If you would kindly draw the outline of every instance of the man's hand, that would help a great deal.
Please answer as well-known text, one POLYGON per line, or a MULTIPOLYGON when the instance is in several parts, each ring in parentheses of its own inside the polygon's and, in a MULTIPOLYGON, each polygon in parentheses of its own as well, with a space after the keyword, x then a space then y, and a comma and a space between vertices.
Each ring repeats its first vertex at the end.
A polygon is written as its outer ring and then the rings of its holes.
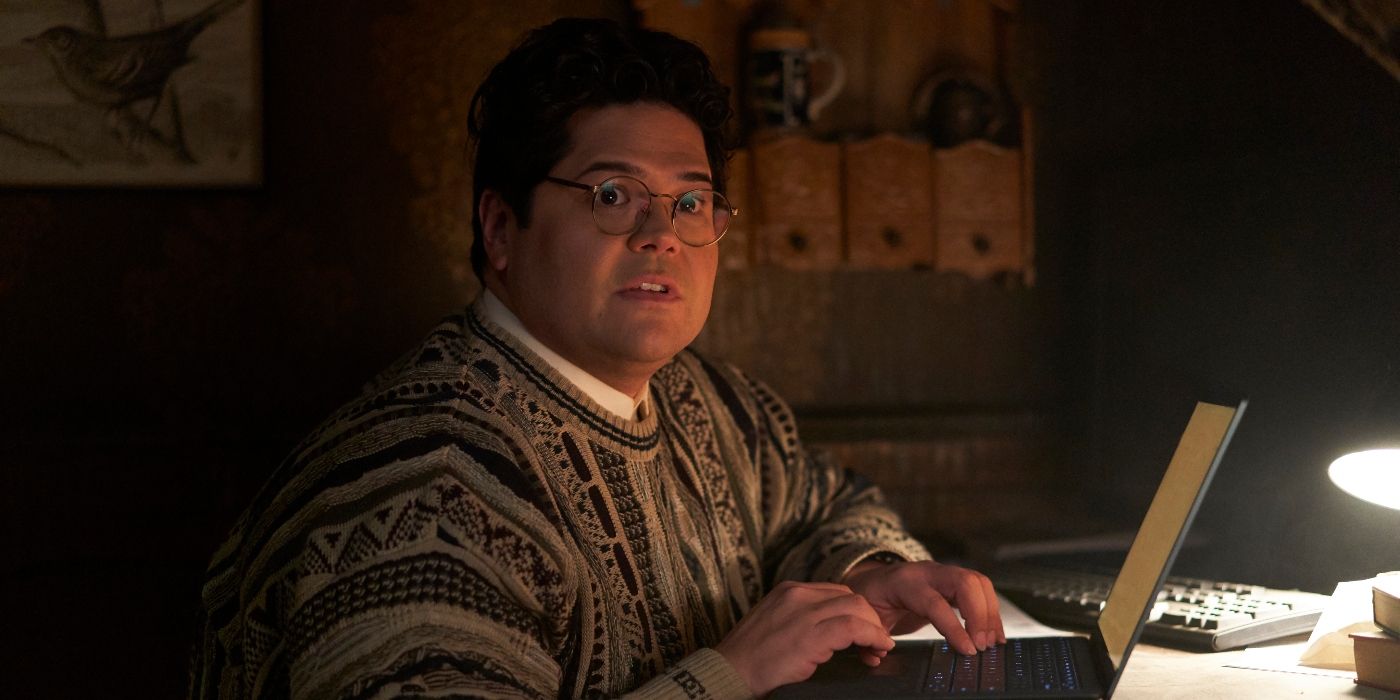
POLYGON ((894 634, 909 633, 930 622, 960 653, 971 654, 1006 640, 996 595, 989 579, 979 572, 929 561, 883 564, 867 560, 853 568, 842 581, 853 591, 866 599, 878 614, 882 625, 894 634), (953 608, 960 612, 966 624, 965 630, 953 608))
POLYGON ((861 659, 873 667, 895 645, 875 609, 863 598, 844 585, 828 583, 800 583, 788 581, 779 584, 740 620, 738 624, 715 648, 736 670, 756 696, 764 696, 776 687, 810 678, 817 666, 831 658, 834 652, 854 644, 862 647, 861 659))

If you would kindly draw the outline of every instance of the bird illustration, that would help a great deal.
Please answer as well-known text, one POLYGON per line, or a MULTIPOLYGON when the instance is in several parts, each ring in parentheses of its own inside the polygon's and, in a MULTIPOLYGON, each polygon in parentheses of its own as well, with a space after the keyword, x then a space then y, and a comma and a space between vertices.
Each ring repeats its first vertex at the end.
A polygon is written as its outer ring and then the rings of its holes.
POLYGON ((61 81, 79 100, 113 110, 122 108, 144 99, 155 98, 157 104, 173 72, 191 60, 188 51, 191 42, 212 23, 242 4, 246 0, 219 0, 202 11, 183 20, 152 31, 115 37, 105 37, 68 26, 55 26, 22 41, 34 44, 46 54, 61 81))

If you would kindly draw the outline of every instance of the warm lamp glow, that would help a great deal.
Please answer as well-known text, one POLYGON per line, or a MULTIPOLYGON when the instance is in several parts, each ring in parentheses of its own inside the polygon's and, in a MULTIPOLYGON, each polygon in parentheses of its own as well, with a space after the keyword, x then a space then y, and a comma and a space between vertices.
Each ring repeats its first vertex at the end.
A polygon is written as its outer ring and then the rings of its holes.
POLYGON ((1394 509, 1400 509, 1400 449, 1375 449, 1347 454, 1334 461, 1330 466, 1328 472, 1330 479, 1339 487, 1350 494, 1367 501, 1394 509))

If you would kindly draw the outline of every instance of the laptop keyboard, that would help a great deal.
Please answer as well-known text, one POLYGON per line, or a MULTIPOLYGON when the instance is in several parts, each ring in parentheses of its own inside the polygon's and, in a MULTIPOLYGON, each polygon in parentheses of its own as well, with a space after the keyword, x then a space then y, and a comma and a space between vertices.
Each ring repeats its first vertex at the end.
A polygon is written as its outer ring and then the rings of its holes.
MULTIPOLYGON (((1170 576, 1158 594, 1154 610, 1141 635, 1144 641, 1195 651, 1218 651, 1254 644, 1311 631, 1330 597, 1297 590, 1271 589, 1261 586, 1170 576)), ((991 573, 996 589, 1029 614, 1048 623, 1092 629, 1114 581, 1114 576, 1026 565, 1010 565, 991 573)))
POLYGON ((966 694, 1036 690, 1076 690, 1080 687, 1068 638, 1029 638, 1011 640, 971 656, 956 653, 946 641, 934 643, 926 690, 940 694, 966 694))

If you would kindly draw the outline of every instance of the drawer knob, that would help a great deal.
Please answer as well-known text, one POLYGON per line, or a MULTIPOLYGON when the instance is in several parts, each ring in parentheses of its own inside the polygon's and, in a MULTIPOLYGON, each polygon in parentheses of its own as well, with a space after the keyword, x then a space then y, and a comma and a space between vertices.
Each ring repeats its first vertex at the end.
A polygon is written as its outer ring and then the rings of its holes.
POLYGON ((791 231, 788 236, 788 242, 791 249, 797 252, 802 252, 806 250, 808 243, 806 235, 800 231, 791 231))
POLYGON ((899 248, 902 244, 902 236, 899 231, 892 227, 886 227, 881 232, 882 238, 887 245, 891 248, 899 248))
POLYGON ((991 249, 991 243, 987 236, 979 231, 972 234, 972 246, 975 252, 981 255, 986 255, 991 249))

